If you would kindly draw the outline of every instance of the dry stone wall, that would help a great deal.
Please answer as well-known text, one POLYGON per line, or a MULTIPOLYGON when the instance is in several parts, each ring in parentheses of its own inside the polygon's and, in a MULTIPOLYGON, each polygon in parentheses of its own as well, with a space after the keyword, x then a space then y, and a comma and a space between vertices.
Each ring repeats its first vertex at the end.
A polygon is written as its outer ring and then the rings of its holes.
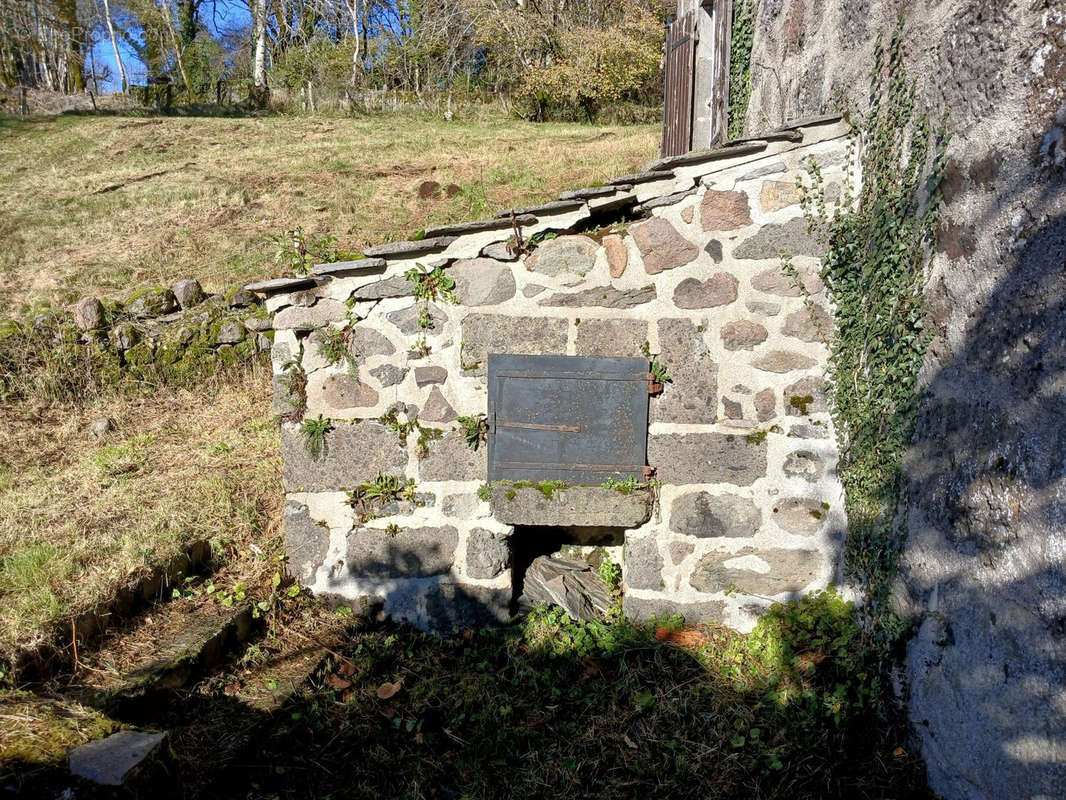
MULTIPOLYGON (((846 127, 836 120, 826 120, 745 143, 660 161, 604 186, 569 192, 545 206, 502 212, 496 219, 427 231, 423 240, 371 247, 365 260, 317 266, 313 275, 252 285, 273 313, 276 408, 282 422, 286 539, 291 568, 300 581, 321 594, 382 605, 386 614, 435 630, 506 619, 512 599, 511 548, 517 514, 491 514, 485 448, 470 449, 456 419, 486 412, 486 364, 490 352, 638 357, 646 347, 672 376, 664 391, 651 399, 647 462, 656 469, 657 501, 646 523, 623 533, 624 608, 636 620, 667 611, 748 630, 771 600, 826 586, 835 576, 845 523, 835 441, 824 395, 825 332, 831 318, 817 274, 819 250, 802 221, 794 186, 800 161, 814 154, 831 181, 842 179, 846 127), (454 282, 458 303, 416 301, 405 273, 417 265, 442 269, 454 282), (812 311, 781 270, 781 253, 791 253, 811 294, 812 311), (315 458, 302 424, 320 418, 330 424, 315 458), (365 483, 392 486, 388 503, 371 501, 365 483), (533 248, 523 255, 514 248, 516 229, 533 248)), ((571 490, 566 502, 579 509, 581 494, 571 490)))

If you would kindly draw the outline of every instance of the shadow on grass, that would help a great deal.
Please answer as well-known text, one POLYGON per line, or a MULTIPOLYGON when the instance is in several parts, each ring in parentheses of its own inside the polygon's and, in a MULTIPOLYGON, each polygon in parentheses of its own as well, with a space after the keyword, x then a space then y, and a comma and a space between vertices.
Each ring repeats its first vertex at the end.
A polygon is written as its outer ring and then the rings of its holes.
MULTIPOLYGON (((747 638, 718 627, 684 628, 676 617, 642 628, 623 621, 574 624, 560 609, 541 607, 508 626, 439 637, 398 625, 360 621, 340 648, 281 710, 270 716, 241 701, 225 683, 241 675, 256 681, 239 662, 195 688, 123 706, 120 723, 170 730, 171 757, 130 789, 133 796, 267 798, 375 797, 506 798, 585 796, 697 798, 764 797, 922 797, 924 777, 916 760, 902 749, 901 729, 875 713, 880 690, 873 655, 866 650, 851 607, 832 594, 819 594, 773 610, 747 638)), ((21 785, 0 777, 0 785, 31 793, 62 787, 66 769, 60 764, 25 769, 21 785)), ((79 784, 77 797, 112 796, 79 784)))
POLYGON ((677 619, 644 628, 625 623, 573 623, 558 609, 540 607, 517 624, 442 638, 391 625, 368 625, 360 629, 334 663, 314 680, 210 786, 213 797, 372 797, 513 798, 574 796, 659 797, 921 797, 925 780, 915 759, 897 746, 904 744, 900 728, 875 713, 880 692, 873 655, 864 649, 851 607, 827 593, 776 610, 747 638, 719 628, 680 629, 677 619))

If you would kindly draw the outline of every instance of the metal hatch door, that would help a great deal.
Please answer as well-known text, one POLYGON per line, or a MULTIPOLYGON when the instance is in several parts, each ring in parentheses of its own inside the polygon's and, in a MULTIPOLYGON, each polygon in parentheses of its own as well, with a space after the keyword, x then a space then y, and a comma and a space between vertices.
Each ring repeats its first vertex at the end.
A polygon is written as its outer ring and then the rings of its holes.
POLYGON ((645 478, 648 409, 649 365, 646 359, 489 354, 488 359, 488 480, 559 480, 573 484, 598 485, 608 478, 645 478))

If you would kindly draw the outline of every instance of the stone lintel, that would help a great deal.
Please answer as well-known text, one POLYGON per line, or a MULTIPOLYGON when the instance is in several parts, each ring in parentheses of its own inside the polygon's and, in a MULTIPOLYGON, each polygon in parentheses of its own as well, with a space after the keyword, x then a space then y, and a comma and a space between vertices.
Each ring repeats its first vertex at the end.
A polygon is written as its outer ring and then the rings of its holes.
POLYGON ((490 504, 493 516, 499 521, 509 524, 588 527, 594 526, 632 528, 640 526, 650 518, 653 502, 652 492, 649 488, 637 489, 625 494, 614 489, 592 486, 576 486, 553 490, 550 497, 535 486, 516 486, 505 483, 493 484, 490 504))

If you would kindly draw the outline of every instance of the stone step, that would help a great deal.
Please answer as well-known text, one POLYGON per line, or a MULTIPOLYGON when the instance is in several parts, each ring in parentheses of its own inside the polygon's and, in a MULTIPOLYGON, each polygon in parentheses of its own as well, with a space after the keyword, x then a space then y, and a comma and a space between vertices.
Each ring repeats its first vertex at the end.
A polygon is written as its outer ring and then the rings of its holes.
POLYGON ((76 674, 76 693, 94 705, 110 708, 135 698, 183 687, 194 676, 218 664, 231 649, 247 639, 252 630, 253 620, 250 605, 242 603, 228 608, 214 597, 182 598, 158 607, 125 627, 108 635, 99 648, 81 659, 76 674))

